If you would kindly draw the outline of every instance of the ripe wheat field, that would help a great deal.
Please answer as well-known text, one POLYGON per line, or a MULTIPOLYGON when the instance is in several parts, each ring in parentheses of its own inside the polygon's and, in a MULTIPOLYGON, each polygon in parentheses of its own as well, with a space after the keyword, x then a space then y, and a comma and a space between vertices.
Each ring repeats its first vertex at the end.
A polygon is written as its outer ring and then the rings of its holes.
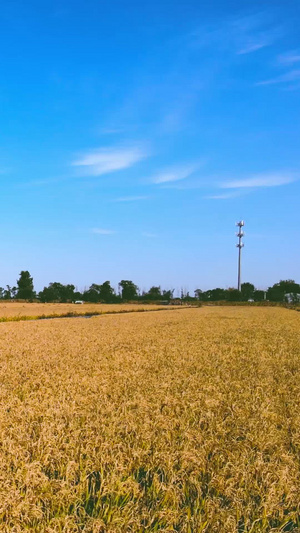
POLYGON ((0 303, 0 322, 5 321, 25 319, 36 319, 40 317, 57 317, 70 314, 72 315, 93 314, 108 314, 134 312, 148 311, 153 310, 166 309, 165 305, 131 303, 123 304, 101 304, 85 303, 84 305, 80 305, 71 303, 30 303, 19 301, 11 301, 3 302, 0 303))
POLYGON ((121 533, 164 532, 199 533, 244 533, 300 531, 300 313, 280 308, 212 307, 205 308, 103 316, 99 317, 0 324, 0 531, 11 532, 121 533))

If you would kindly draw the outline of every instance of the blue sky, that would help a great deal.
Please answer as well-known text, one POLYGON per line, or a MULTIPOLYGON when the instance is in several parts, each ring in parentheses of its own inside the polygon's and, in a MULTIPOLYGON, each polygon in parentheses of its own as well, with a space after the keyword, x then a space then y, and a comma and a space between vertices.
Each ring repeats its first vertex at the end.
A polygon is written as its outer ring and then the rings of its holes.
POLYGON ((300 6, 298 1, 213 1, 158 2, 75 0, 28 1, 12 0, 1 5, 0 132, 1 223, 2 259, 0 265, 0 285, 14 284, 21 269, 31 270, 37 290, 52 281, 71 282, 80 288, 109 279, 115 287, 120 279, 132 279, 143 289, 159 284, 166 288, 187 289, 234 286, 236 282, 237 258, 235 222, 243 217, 246 231, 242 279, 263 288, 281 279, 294 278, 299 282, 300 104, 300 6))

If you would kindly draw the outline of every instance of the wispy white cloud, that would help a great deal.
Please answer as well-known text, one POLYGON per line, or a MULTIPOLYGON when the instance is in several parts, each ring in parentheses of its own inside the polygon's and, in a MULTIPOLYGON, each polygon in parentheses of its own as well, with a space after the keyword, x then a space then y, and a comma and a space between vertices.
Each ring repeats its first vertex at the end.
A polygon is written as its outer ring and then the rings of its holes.
POLYGON ((4 175, 9 174, 11 173, 13 169, 11 168, 6 167, 8 168, 3 167, 5 168, 0 168, 0 175, 4 175))
POLYGON ((258 174, 241 179, 233 180, 221 183, 220 186, 223 189, 255 188, 260 187, 275 187, 289 184, 298 180, 300 176, 293 173, 283 172, 281 173, 264 173, 258 174))
POLYGON ((283 171, 281 172, 270 172, 256 173, 249 175, 244 175, 240 178, 236 179, 230 179, 228 172, 223 173, 223 180, 220 182, 220 175, 212 174, 204 174, 200 179, 198 175, 195 181, 193 178, 187 183, 170 183, 162 184, 162 188, 171 189, 175 189, 185 191, 200 189, 210 189, 213 187, 217 189, 228 189, 228 192, 213 192, 204 196, 205 199, 224 200, 240 196, 246 194, 247 189, 255 189, 261 187, 274 187, 286 185, 294 182, 300 180, 300 172, 283 171))
POLYGON ((197 170, 198 166, 196 165, 188 165, 184 166, 180 166, 167 169, 163 171, 152 177, 151 182, 157 184, 162 184, 182 180, 187 178, 193 174, 197 170))
POLYGON ((116 202, 133 202, 145 200, 149 199, 151 197, 143 195, 145 196, 126 196, 117 198, 112 201, 116 202))
POLYGON ((256 83, 257 86, 262 86, 278 84, 282 84, 297 81, 300 79, 300 69, 294 69, 282 75, 266 80, 261 81, 256 83))
POLYGON ((63 175, 56 177, 40 179, 33 180, 26 182, 25 182, 18 184, 24 187, 39 187, 56 184, 58 183, 65 182, 72 180, 73 178, 72 174, 70 172, 70 175, 63 175))
POLYGON ((240 55, 248 54, 259 50, 269 45, 270 43, 267 41, 251 41, 253 42, 248 42, 245 46, 237 51, 237 54, 240 55))
POLYGON ((81 157, 73 162, 71 166, 79 167, 81 172, 82 172, 86 175, 94 176, 98 176, 132 167, 135 164, 148 156, 150 154, 145 150, 138 146, 130 146, 132 147, 120 148, 101 148, 97 150, 90 151, 86 153, 81 157))
POLYGON ((91 231, 92 233, 100 235, 111 235, 117 233, 113 230, 106 229, 100 228, 92 228, 91 231))
POLYGON ((222 200, 230 199, 235 198, 241 196, 241 191, 237 190, 239 191, 234 191, 227 193, 216 194, 210 195, 204 197, 205 199, 222 200))
POLYGON ((253 53, 273 44, 282 33, 282 29, 275 25, 267 12, 261 12, 256 14, 240 17, 232 21, 231 26, 231 35, 235 42, 237 48, 236 53, 239 55, 253 53))
POLYGON ((125 128, 119 127, 102 127, 97 130, 98 133, 102 135, 107 135, 123 133, 125 130, 125 128))
POLYGON ((156 234, 149 232, 142 232, 142 234, 140 234, 144 237, 151 238, 156 238, 157 236, 156 234))
POLYGON ((163 184, 162 183, 160 189, 175 190, 185 191, 196 190, 206 188, 211 186, 211 183, 215 181, 216 180, 215 176, 203 176, 202 178, 193 180, 193 178, 187 182, 171 182, 163 184))
POLYGON ((229 18, 221 23, 207 28, 199 28, 190 35, 191 43, 192 47, 214 47, 240 55, 253 53, 273 44, 282 33, 283 29, 273 23, 273 17, 266 11, 243 16, 229 18))
POLYGON ((296 63, 300 62, 300 52, 296 50, 295 50, 284 53, 278 56, 277 61, 280 65, 290 66, 296 63))

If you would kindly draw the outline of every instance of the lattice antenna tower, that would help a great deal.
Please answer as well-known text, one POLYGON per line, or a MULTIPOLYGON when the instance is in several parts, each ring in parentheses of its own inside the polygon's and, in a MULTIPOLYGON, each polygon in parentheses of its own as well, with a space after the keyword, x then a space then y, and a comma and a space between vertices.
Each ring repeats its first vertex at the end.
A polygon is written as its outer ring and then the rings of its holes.
POLYGON ((238 291, 242 292, 241 291, 241 253, 242 249, 244 246, 244 244, 242 240, 245 234, 243 230, 243 228, 245 224, 243 220, 240 221, 236 223, 236 225, 239 229, 236 235, 238 238, 238 244, 236 244, 236 246, 239 250, 238 255, 238 291))

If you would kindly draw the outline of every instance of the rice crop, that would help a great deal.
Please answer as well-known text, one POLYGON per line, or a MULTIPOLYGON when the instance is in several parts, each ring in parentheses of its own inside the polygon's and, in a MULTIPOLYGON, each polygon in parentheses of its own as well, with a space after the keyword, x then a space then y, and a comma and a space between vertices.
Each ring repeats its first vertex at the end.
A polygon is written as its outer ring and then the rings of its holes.
POLYGON ((0 531, 11 532, 122 533, 163 532, 198 533, 246 533, 300 531, 300 314, 293 311, 279 308, 204 307, 193 309, 103 316, 99 317, 0 324, 0 531))
MULTIPOLYGON (((70 303, 32 303, 16 301, 0 302, 0 322, 39 319, 38 318, 53 318, 89 315, 95 315, 148 311, 164 309, 165 310, 167 306, 156 304, 141 304, 137 303, 119 304, 94 304, 86 303, 82 305, 70 303)), ((169 306, 167 309, 173 309, 177 306, 169 306)))

